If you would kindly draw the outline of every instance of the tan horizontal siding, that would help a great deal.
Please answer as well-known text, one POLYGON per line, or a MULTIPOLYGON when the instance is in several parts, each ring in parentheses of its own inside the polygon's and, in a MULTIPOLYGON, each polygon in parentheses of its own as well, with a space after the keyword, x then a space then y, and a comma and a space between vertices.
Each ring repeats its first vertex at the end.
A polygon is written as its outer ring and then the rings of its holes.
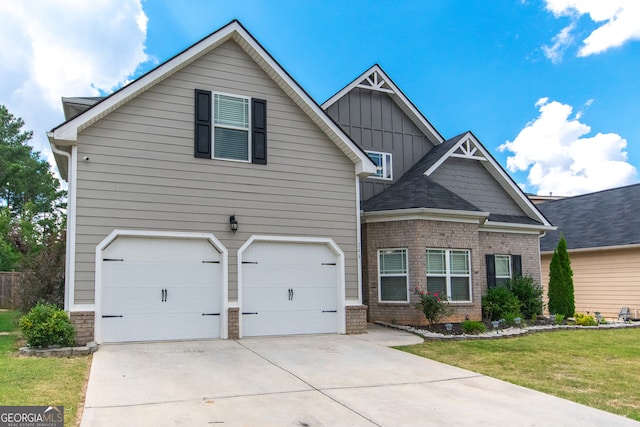
MULTIPOLYGON (((584 252, 574 252, 570 253, 571 266, 573 271, 573 276, 576 311, 582 313, 589 312, 593 315, 598 310, 606 319, 617 320, 621 307, 629 307, 633 315, 636 309, 640 313, 640 248, 633 249, 614 249, 584 252)), ((542 258, 542 275, 546 298, 548 288, 549 272, 549 267, 552 255, 546 253, 542 258)))
POLYGON ((347 298, 357 299, 356 187, 354 165, 327 137, 233 41, 227 43, 153 87, 81 132, 78 147, 79 158, 89 156, 91 160, 78 162, 76 276, 76 303, 92 303, 94 298, 95 246, 115 229, 131 229, 213 233, 229 250, 230 299, 237 298, 237 249, 253 235, 331 237, 345 253, 346 264, 347 298), (267 99, 268 165, 261 165, 212 159, 193 158, 194 119, 194 88, 267 99), (229 229, 229 217, 233 213, 239 221, 239 231, 234 235, 229 229))

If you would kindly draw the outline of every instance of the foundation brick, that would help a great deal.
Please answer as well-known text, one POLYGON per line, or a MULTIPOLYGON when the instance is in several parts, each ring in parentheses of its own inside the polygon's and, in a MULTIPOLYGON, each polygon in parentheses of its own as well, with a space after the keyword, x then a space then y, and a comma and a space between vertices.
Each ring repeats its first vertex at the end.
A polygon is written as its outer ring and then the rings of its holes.
POLYGON ((367 306, 363 305, 357 306, 346 306, 346 334, 361 334, 367 332, 367 306))
POLYGON ((94 328, 95 316, 94 312, 87 311, 87 312, 69 312, 70 321, 76 330, 76 345, 83 346, 90 342, 94 341, 94 328))
POLYGON ((239 339, 239 307, 232 307, 228 309, 228 339, 239 339))

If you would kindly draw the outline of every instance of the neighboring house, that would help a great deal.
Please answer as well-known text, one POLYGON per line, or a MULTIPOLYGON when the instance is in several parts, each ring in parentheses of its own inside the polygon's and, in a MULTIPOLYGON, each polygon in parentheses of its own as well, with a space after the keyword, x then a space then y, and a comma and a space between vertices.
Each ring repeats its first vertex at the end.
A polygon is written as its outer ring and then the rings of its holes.
POLYGON ((62 177, 69 182, 68 237, 65 306, 79 332, 78 341, 112 342, 322 333, 358 333, 366 330, 366 320, 421 324, 425 318, 414 307, 413 287, 447 292, 457 312, 451 319, 481 318, 481 294, 520 272, 540 281, 539 234, 553 228, 470 131, 446 141, 378 66, 372 67, 320 107, 236 20, 232 22, 106 98, 63 98, 66 121, 48 134, 62 177))
POLYGON ((627 186, 548 202, 537 206, 557 228, 541 239, 542 280, 547 295, 550 262, 561 234, 566 238, 573 276, 576 312, 591 313, 600 312, 602 316, 611 320, 616 320, 622 307, 630 308, 632 317, 637 317, 640 310, 640 214, 640 184, 627 186))
POLYGON ((368 306, 368 320, 414 324, 425 323, 424 315, 413 307, 417 301, 412 288, 446 293, 455 309, 451 320, 481 319, 481 297, 489 287, 497 286, 517 274, 530 276, 540 284, 539 235, 554 228, 550 224, 472 133, 468 132, 446 140, 420 112, 378 65, 374 65, 327 101, 322 106, 356 143, 366 151, 378 166, 377 173, 361 179, 363 275, 363 303, 368 306))

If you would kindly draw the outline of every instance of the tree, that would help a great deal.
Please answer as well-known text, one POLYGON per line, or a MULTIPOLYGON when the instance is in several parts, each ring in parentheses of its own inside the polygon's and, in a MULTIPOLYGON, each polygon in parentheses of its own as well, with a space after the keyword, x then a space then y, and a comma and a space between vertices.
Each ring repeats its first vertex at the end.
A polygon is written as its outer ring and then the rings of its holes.
POLYGON ((43 247, 50 235, 57 235, 64 222, 64 198, 66 194, 61 188, 59 180, 53 175, 49 163, 40 157, 40 153, 27 144, 32 136, 32 131, 23 131, 24 121, 13 116, 4 105, 0 105, 0 258, 0 270, 13 270, 26 257, 36 253, 43 247))
POLYGON ((548 306, 550 314, 561 314, 569 318, 575 314, 575 306, 573 280, 573 273, 571 269, 569 255, 567 251, 567 243, 562 235, 553 254, 550 266, 548 293, 548 297, 549 301, 548 306))

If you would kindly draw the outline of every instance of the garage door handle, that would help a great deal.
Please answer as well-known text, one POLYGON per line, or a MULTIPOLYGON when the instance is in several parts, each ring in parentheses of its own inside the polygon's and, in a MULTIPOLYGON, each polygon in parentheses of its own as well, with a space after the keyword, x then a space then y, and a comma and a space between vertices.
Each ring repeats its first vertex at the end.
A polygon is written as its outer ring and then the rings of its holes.
POLYGON ((122 315, 102 315, 102 318, 121 318, 124 316, 122 315))
POLYGON ((337 310, 323 310, 322 313, 337 313, 337 310))
POLYGON ((218 316, 221 314, 219 313, 202 313, 202 316, 218 316))
POLYGON ((161 292, 161 300, 162 302, 166 302, 167 300, 167 293, 168 295, 167 289, 162 289, 161 292))
POLYGON ((259 313, 257 312, 242 312, 243 315, 256 315, 259 313))
POLYGON ((293 289, 289 288, 288 290, 289 296, 289 301, 292 301, 293 299, 294 292, 293 289))

